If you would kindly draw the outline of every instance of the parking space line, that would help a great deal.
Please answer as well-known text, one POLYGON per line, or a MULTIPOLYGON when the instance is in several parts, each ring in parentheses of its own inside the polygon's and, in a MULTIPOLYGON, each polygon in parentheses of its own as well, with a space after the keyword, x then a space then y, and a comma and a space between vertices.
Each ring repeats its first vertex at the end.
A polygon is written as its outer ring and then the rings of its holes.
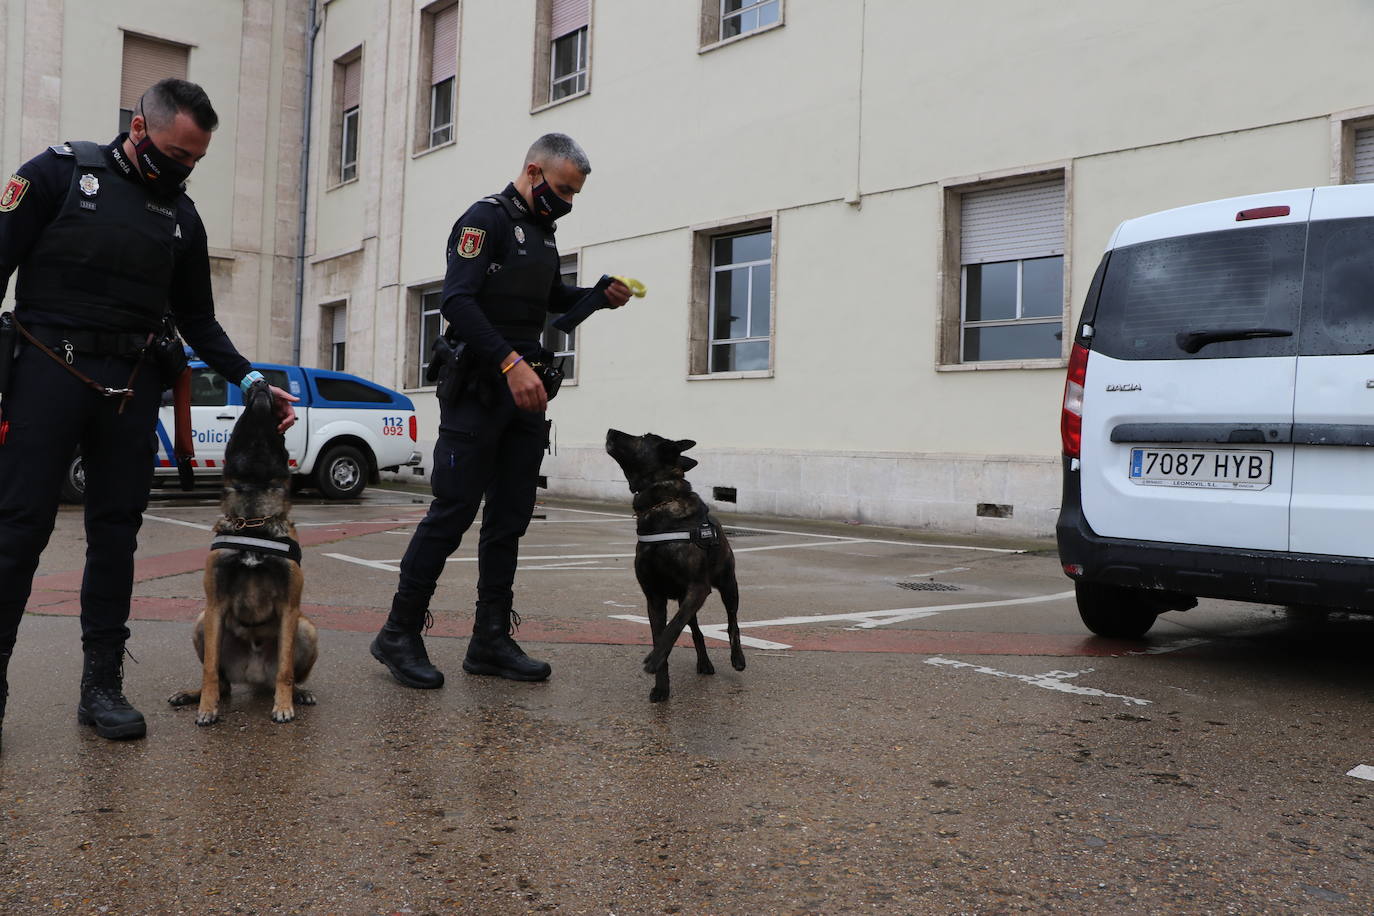
POLYGON ((741 621, 740 627, 783 626, 838 621, 857 621, 856 625, 846 629, 868 629, 933 616, 946 612, 1037 603, 1065 599, 1073 596, 1073 590, 1053 594, 992 601, 922 607, 829 614, 795 616, 758 621, 741 621))
POLYGON ((154 515, 150 515, 145 513, 143 517, 146 520, 150 520, 170 524, 179 525, 205 531, 213 531, 213 525, 204 525, 177 519, 166 518, 154 515))
POLYGON ((1374 781, 1374 766, 1361 764, 1348 771, 1345 775, 1356 778, 1372 781, 1374 781))
POLYGON ((1069 679, 1095 671, 1091 668, 1075 671, 1066 671, 1056 670, 1036 675, 1025 675, 1006 672, 980 665, 935 656, 925 660, 925 664, 962 669, 971 669, 975 672, 1002 678, 1018 680, 1030 685, 1061 692, 1100 697, 1120 699, 1127 703, 1137 705, 1150 705, 1152 701, 1106 692, 1098 689, 1067 683, 1069 679))
MULTIPOLYGON (((741 644, 753 648, 779 650, 792 648, 790 645, 747 636, 741 634, 740 639, 741 644)), ((701 624, 700 628, 704 636, 724 642, 729 642, 725 624, 701 624)), ((613 619, 621 620, 649 625, 649 618, 632 615, 608 615, 613 619)))

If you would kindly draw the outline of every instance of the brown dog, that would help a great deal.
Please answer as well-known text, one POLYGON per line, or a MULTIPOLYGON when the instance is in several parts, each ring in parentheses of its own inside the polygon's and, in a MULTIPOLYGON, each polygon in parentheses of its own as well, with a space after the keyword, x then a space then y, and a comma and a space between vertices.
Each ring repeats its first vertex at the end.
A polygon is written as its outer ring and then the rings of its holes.
POLYGON ((211 725, 219 719, 220 696, 228 696, 233 681, 274 686, 273 721, 292 722, 296 705, 314 705, 314 695, 296 685, 306 680, 318 655, 317 627, 299 611, 303 580, 295 528, 288 517, 291 504, 288 458, 266 381, 252 384, 226 449, 222 503, 223 517, 217 522, 204 576, 206 608, 197 618, 193 641, 203 667, 201 687, 176 693, 168 701, 176 707, 198 702, 197 725, 211 725))
POLYGON ((606 435, 605 450, 622 468, 633 495, 638 537, 635 556, 635 574, 646 599, 654 647, 644 661, 644 670, 656 676, 649 698, 652 703, 666 700, 670 691, 667 658, 684 627, 690 627, 697 656, 697 673, 715 674, 696 615, 714 587, 719 593, 726 610, 732 665, 736 671, 746 668, 737 617, 739 597, 733 552, 720 525, 683 475, 698 463, 682 453, 696 444, 691 440, 669 440, 651 433, 635 437, 611 428, 606 435), (668 599, 678 600, 678 612, 669 621, 666 606, 668 599))

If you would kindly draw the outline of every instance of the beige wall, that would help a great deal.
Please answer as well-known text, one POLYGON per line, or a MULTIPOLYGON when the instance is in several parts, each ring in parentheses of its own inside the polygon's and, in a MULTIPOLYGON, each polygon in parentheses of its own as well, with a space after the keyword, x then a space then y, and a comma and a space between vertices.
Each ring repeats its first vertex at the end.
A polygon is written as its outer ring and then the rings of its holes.
POLYGON ((221 119, 207 156, 197 167, 188 188, 206 226, 212 258, 212 275, 219 319, 250 360, 290 360, 300 196, 299 151, 302 144, 306 0, 198 0, 194 4, 138 0, 2 0, 0 22, 7 23, 0 46, 0 144, 8 172, 49 145, 68 139, 109 140, 117 131, 123 34, 126 30, 189 45, 188 77, 205 87, 221 119))
MULTIPOLYGON (((993 2, 918 4, 897 0, 786 1, 783 27, 700 52, 697 1, 594 0, 589 94, 531 113, 535 0, 463 0, 455 143, 420 155, 413 150, 420 3, 415 0, 332 0, 325 7, 317 77, 329 81, 335 57, 364 44, 363 139, 359 182, 330 191, 322 168, 313 171, 305 353, 318 354, 318 305, 345 296, 350 310, 350 369, 400 387, 414 342, 405 335, 412 290, 442 277, 444 240, 461 210, 514 177, 527 144, 546 130, 570 132, 587 148, 595 168, 573 214, 560 225, 560 249, 580 252, 583 283, 605 272, 626 272, 648 282, 649 298, 582 326, 577 380, 553 405, 559 452, 544 463, 554 491, 622 499, 623 487, 599 447, 607 426, 695 438, 705 459, 694 480, 741 487, 740 509, 1018 533, 1048 533, 1058 498, 1058 432, 1063 366, 967 371, 937 368, 944 186, 1051 165, 1066 170, 1071 196, 1067 217, 1069 329, 1108 236, 1120 220, 1152 210, 1235 194, 1327 183, 1332 173, 1331 113, 1374 106, 1365 60, 1374 8, 1357 0, 1111 3, 1074 0, 1049 7, 993 2), (774 362, 770 377, 689 380, 692 228, 765 214, 776 219, 774 362), (1016 505, 1010 519, 977 518, 978 502, 1016 505)), ((316 93, 315 162, 325 154, 328 91, 316 93)), ((438 412, 427 388, 415 393, 425 439, 434 437, 438 412)))

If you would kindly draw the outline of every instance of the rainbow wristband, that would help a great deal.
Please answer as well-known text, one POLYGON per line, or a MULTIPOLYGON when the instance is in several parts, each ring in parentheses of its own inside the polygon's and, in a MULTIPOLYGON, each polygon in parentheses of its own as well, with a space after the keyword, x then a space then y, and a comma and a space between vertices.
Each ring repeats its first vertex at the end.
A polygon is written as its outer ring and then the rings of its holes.
POLYGON ((507 365, 500 370, 503 375, 507 373, 517 364, 524 360, 524 355, 518 355, 516 359, 513 360, 507 365))

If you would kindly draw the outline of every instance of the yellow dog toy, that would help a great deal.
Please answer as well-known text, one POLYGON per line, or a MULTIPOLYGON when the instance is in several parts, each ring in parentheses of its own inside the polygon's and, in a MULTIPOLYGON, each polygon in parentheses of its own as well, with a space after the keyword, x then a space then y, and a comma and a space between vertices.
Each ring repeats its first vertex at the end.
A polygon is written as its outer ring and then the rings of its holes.
POLYGON ((641 298, 646 295, 647 289, 644 283, 637 279, 633 278, 616 275, 612 275, 613 279, 617 280, 626 286, 630 290, 632 297, 641 298))

